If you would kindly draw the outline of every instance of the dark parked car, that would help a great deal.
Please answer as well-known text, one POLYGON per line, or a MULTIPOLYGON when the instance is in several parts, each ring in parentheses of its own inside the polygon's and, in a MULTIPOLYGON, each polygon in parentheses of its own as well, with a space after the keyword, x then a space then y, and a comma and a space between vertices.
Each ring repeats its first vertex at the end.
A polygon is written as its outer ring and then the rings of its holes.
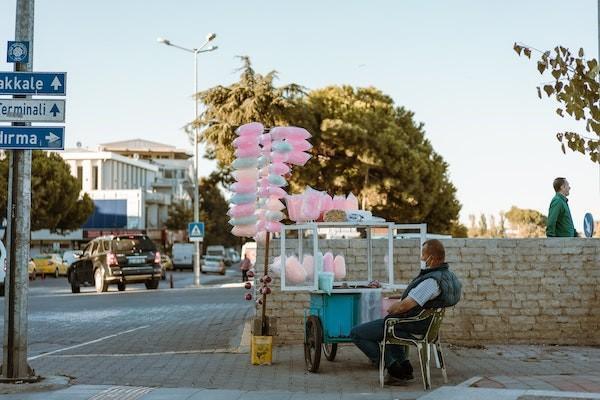
POLYGON ((79 293, 81 286, 94 285, 98 293, 106 292, 109 284, 116 284, 119 291, 124 291, 127 283, 145 283, 147 289, 158 289, 161 272, 161 257, 153 242, 145 235, 112 235, 97 238, 88 243, 82 254, 68 269, 68 278, 73 293, 79 293))

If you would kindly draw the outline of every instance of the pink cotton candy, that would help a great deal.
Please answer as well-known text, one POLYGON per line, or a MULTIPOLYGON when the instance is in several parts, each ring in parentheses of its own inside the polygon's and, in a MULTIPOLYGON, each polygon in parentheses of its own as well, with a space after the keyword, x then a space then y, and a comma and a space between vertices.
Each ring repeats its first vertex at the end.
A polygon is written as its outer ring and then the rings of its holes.
POLYGON ((274 186, 270 186, 267 190, 268 196, 272 196, 276 198, 280 199, 285 197, 287 193, 286 194, 285 190, 279 187, 274 186))
POLYGON ((268 221, 280 221, 285 218, 285 214, 284 214, 280 211, 267 211, 265 215, 265 219, 268 221))
POLYGON ((323 195, 321 199, 321 211, 324 212, 331 210, 333 205, 333 198, 329 195, 323 191, 323 195))
POLYGON ((314 257, 311 255, 304 255, 302 264, 304 269, 306 272, 306 277, 309 281, 310 280, 315 277, 314 276, 314 257))
POLYGON ((345 196, 341 196, 337 195, 333 197, 332 204, 332 208, 330 209, 341 210, 345 210, 346 204, 346 200, 345 196))
POLYGON ((256 168, 245 168, 247 169, 242 169, 236 170, 232 172, 232 175, 237 181, 250 180, 250 179, 256 181, 258 178, 258 169, 256 168))
POLYGON ((300 214, 302 219, 308 221, 313 221, 319 218, 321 210, 320 205, 322 196, 321 192, 319 192, 311 188, 305 190, 303 197, 303 201, 300 214))
POLYGON ((272 148, 272 144, 271 142, 267 142, 267 143, 261 145, 261 150, 263 153, 261 154, 267 154, 271 152, 272 148))
POLYGON ((264 146, 265 144, 269 144, 272 142, 272 138, 270 133, 264 133, 258 137, 260 146, 264 146))
POLYGON ((263 167, 263 168, 259 170, 259 173, 260 177, 268 177, 270 171, 269 167, 263 167))
POLYGON ((261 134, 264 130, 264 126, 260 123, 256 122, 251 122, 253 123, 249 123, 242 125, 236 129, 236 134, 239 136, 256 136, 256 137, 261 134))
POLYGON ((231 217, 234 218, 244 217, 249 216, 254 214, 255 210, 255 204, 253 203, 249 203, 247 204, 235 205, 229 210, 227 214, 231 217))
POLYGON ((273 140, 292 139, 307 139, 311 137, 311 135, 306 129, 298 127, 276 127, 271 129, 270 133, 273 140))
POLYGON ((285 162, 288 160, 288 156, 293 153, 280 153, 271 151, 270 154, 271 161, 274 163, 280 163, 285 162))
POLYGON ((263 215, 262 219, 260 216, 259 219, 255 225, 256 225, 256 229, 258 232, 267 230, 266 229, 266 221, 263 215))
POLYGON ((303 195, 289 195, 285 197, 287 206, 287 210, 289 219, 295 222, 299 222, 303 220, 301 220, 301 210, 303 199, 303 195))
POLYGON ((256 235, 253 237, 256 242, 260 244, 262 244, 266 243, 266 238, 267 232, 263 230, 261 231, 257 231, 256 235))
POLYGON ((236 182, 231 186, 231 190, 236 193, 252 193, 256 192, 257 189, 255 180, 242 180, 237 182, 236 182))
POLYGON ((285 274, 286 284, 299 284, 304 282, 306 278, 306 273, 296 256, 286 257, 285 274))
POLYGON ((303 152, 299 152, 294 151, 287 153, 287 158, 286 163, 301 166, 305 165, 307 161, 311 158, 310 154, 303 152))
POLYGON ((346 206, 345 210, 348 211, 354 211, 359 209, 358 203, 358 199, 351 192, 347 197, 345 202, 346 206))
POLYGON ((257 157, 261 154, 261 150, 257 147, 254 147, 249 146, 245 147, 239 147, 239 148, 235 150, 234 155, 239 158, 250 157, 257 157))
POLYGON ((273 262, 269 265, 269 270, 274 276, 279 277, 281 273, 281 256, 278 256, 273 258, 273 262))
POLYGON ((313 146, 306 140, 301 140, 303 141, 293 142, 294 141, 289 142, 294 152, 301 152, 306 151, 312 148, 313 146))
POLYGON ((267 221, 266 226, 266 228, 267 232, 276 233, 277 233, 281 232, 282 226, 282 225, 280 222, 276 221, 267 221))
POLYGON ((285 206, 279 199, 275 198, 269 198, 266 203, 266 208, 271 211, 281 211, 281 210, 285 209, 285 206))
POLYGON ((255 224, 249 224, 247 225, 242 225, 234 226, 231 232, 234 236, 243 237, 251 237, 255 235, 256 233, 256 228, 255 224))
POLYGON ((334 258, 333 263, 333 269, 335 280, 338 281, 344 279, 346 276, 346 271, 345 260, 344 256, 340 255, 338 255, 334 258))
POLYGON ((331 252, 327 252, 323 257, 323 271, 326 272, 334 272, 334 258, 332 253, 331 252))
POLYGON ((249 147, 259 148, 258 147, 259 143, 258 139, 254 137, 242 136, 233 140, 232 144, 233 144, 234 148, 249 147))
POLYGON ((269 167, 269 172, 275 174, 283 176, 290 172, 290 168, 285 163, 279 162, 273 162, 269 167))

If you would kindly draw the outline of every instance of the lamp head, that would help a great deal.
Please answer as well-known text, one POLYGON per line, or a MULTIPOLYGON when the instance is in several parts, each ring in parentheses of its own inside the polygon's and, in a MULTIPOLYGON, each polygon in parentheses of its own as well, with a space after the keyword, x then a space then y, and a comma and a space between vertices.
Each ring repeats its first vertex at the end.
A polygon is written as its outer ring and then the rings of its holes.
POLYGON ((207 35, 206 40, 209 42, 215 39, 216 38, 216 34, 215 33, 211 33, 207 35))
POLYGON ((157 41, 160 43, 162 43, 168 45, 172 44, 170 42, 170 41, 164 38, 159 37, 158 39, 157 37, 157 41))

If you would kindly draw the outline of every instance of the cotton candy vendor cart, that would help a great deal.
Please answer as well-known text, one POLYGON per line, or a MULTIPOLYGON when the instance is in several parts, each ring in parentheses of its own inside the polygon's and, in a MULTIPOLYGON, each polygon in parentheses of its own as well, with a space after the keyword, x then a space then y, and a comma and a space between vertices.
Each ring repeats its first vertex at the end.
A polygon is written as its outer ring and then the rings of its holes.
POLYGON ((333 361, 336 356, 339 343, 351 342, 350 333, 351 329, 358 324, 382 317, 382 292, 404 289, 407 285, 394 283, 394 239, 399 237, 399 231, 418 231, 409 237, 419 239, 420 245, 426 240, 426 224, 397 224, 390 222, 325 222, 321 223, 306 223, 284 226, 281 235, 281 291, 302 291, 310 293, 310 305, 304 312, 304 354, 306 369, 311 372, 318 372, 322 351, 328 361, 333 361), (345 252, 347 278, 339 281, 328 282, 316 267, 319 258, 318 253, 324 254, 328 250, 345 252), (315 261, 312 277, 308 276, 305 282, 298 284, 290 284, 286 280, 286 261, 293 253, 301 261, 307 255, 312 256, 315 261), (378 281, 380 287, 373 287, 373 281, 378 281))

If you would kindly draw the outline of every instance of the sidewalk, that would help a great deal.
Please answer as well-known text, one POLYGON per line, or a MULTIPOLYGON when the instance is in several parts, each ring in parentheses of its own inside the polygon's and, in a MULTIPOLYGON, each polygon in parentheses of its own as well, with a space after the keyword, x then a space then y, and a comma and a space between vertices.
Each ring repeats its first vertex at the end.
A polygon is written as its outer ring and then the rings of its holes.
MULTIPOLYGON (((319 373, 315 374, 307 373, 304 369, 303 349, 301 345, 274 348, 274 365, 268 366, 250 366, 248 353, 222 352, 205 354, 171 355, 168 360, 189 365, 191 371, 184 376, 173 376, 167 384, 158 389, 152 373, 132 383, 126 372, 101 383, 93 372, 83 368, 80 374, 60 372, 56 363, 35 365, 37 372, 47 376, 60 373, 74 376, 71 387, 51 392, 3 395, 0 399, 63 399, 67 400, 92 399, 96 400, 109 399, 146 400, 169 399, 262 399, 415 399, 419 398, 428 399, 548 399, 571 398, 600 399, 600 348, 544 346, 492 346, 480 349, 453 347, 445 347, 450 387, 444 387, 440 371, 432 367, 433 392, 425 393, 418 375, 418 363, 411 354, 417 380, 405 387, 379 387, 377 369, 370 366, 362 354, 352 345, 340 346, 336 360, 329 363, 323 356, 319 373)), ((164 359, 157 357, 157 373, 168 376, 170 369, 164 359)), ((102 368, 110 367, 110 363, 119 364, 112 359, 94 363, 102 368)), ((0 385, 0 393, 6 393, 4 385, 0 385)))

